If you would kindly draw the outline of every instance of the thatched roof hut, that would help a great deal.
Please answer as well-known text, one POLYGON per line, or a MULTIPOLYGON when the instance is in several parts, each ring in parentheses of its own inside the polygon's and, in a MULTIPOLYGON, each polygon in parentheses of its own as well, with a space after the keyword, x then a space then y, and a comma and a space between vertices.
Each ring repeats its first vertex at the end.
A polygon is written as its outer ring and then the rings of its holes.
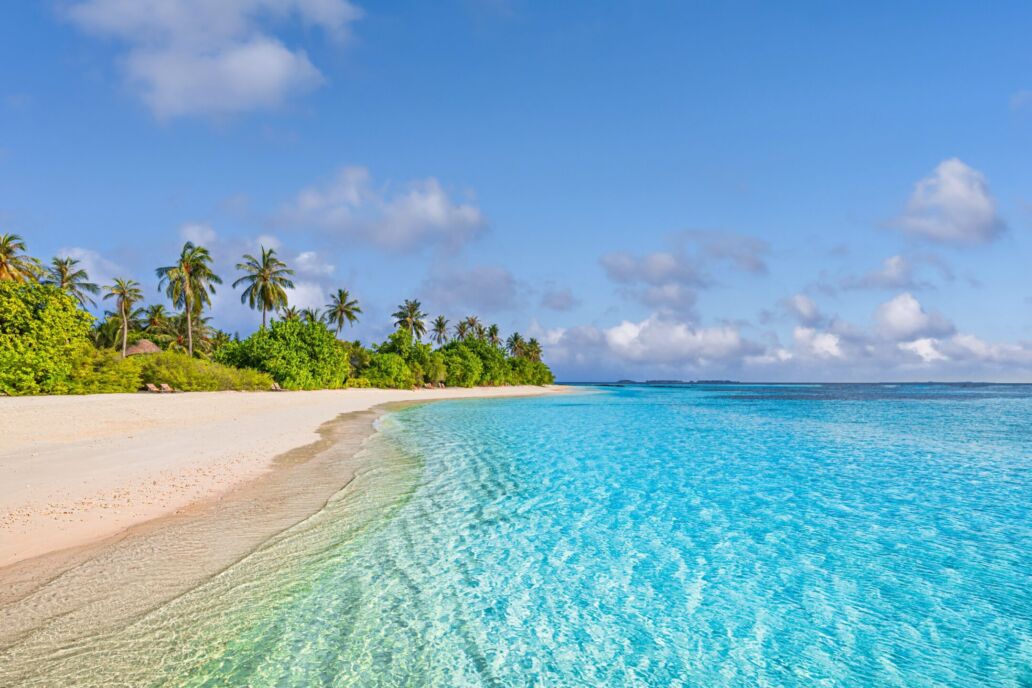
POLYGON ((141 339, 136 343, 126 349, 126 356, 160 353, 161 349, 156 344, 149 340, 145 339, 141 339))

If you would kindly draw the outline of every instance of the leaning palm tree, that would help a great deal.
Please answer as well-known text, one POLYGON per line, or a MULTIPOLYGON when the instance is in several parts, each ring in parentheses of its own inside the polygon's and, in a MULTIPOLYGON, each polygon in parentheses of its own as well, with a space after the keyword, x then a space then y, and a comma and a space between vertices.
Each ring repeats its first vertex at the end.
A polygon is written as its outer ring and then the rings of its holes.
POLYGON ((104 297, 105 300, 111 298, 116 299, 117 315, 121 322, 122 357, 126 358, 127 340, 131 314, 133 314, 133 305, 143 298, 139 283, 135 281, 116 278, 113 284, 107 287, 107 292, 104 297))
POLYGON ((307 324, 311 324, 321 322, 321 315, 318 309, 309 307, 310 308, 305 308, 300 311, 300 319, 307 324))
POLYGON ((526 352, 526 343, 522 337, 518 332, 514 332, 506 341, 506 346, 511 356, 518 358, 523 357, 526 352))
POLYGON ((491 346, 496 347, 501 346, 501 341, 499 328, 497 324, 491 324, 486 331, 486 339, 491 346))
POLYGON ((241 303, 247 303, 251 309, 260 309, 262 313, 262 329, 266 326, 268 312, 286 307, 288 300, 286 289, 295 287, 289 277, 295 273, 278 259, 273 248, 266 249, 260 245, 260 258, 247 254, 243 256, 244 262, 237 264, 236 268, 246 273, 233 283, 233 289, 242 284, 248 285, 241 295, 241 303))
POLYGON ((438 345, 442 345, 448 341, 448 321, 443 315, 439 315, 433 322, 432 327, 432 333, 431 337, 438 345))
POLYGON ((166 294, 176 307, 182 308, 186 317, 187 333, 187 350, 189 355, 193 356, 193 318, 199 316, 205 306, 211 303, 210 295, 215 292, 213 284, 222 284, 221 279, 214 273, 211 267, 212 258, 206 248, 186 242, 179 257, 174 265, 159 268, 155 271, 159 279, 158 290, 165 288, 166 294))
POLYGON ((70 257, 60 258, 54 257, 48 270, 44 283, 56 286, 63 290, 76 299, 82 308, 86 308, 87 304, 95 305, 94 301, 87 294, 97 295, 101 290, 96 284, 89 282, 89 277, 86 270, 76 267, 80 261, 70 257))
POLYGON ((0 281, 28 282, 37 281, 43 272, 43 268, 39 260, 25 254, 26 245, 22 237, 16 234, 6 234, 0 234, 0 281))
POLYGON ((421 339, 426 332, 426 328, 424 320, 427 314, 421 311, 421 303, 417 300, 405 300, 392 315, 395 320, 395 326, 401 329, 408 330, 411 335, 417 339, 421 339))
POLYGON ((280 315, 282 320, 286 322, 289 321, 300 321, 301 315, 297 308, 292 306, 291 306, 280 309, 280 315))
POLYGON ((352 299, 348 289, 338 289, 335 294, 331 294, 330 301, 325 307, 324 317, 328 325, 335 326, 335 332, 338 337, 345 323, 352 324, 358 320, 358 315, 363 313, 356 299, 352 299))

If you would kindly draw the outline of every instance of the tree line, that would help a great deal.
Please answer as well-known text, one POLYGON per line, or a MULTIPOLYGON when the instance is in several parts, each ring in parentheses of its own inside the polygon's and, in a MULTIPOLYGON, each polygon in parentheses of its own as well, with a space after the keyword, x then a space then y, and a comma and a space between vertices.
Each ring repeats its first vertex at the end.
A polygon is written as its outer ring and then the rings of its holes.
MULTIPOLYGON (((345 358, 347 370, 340 381, 341 364, 313 377, 301 369, 297 375, 280 371, 280 382, 295 380, 297 386, 316 387, 316 379, 329 386, 398 386, 451 383, 496 384, 551 382, 551 373, 541 361, 542 348, 535 338, 525 339, 516 331, 503 340, 497 324, 486 325, 474 314, 451 325, 443 314, 430 321, 419 300, 407 298, 392 315, 394 326, 408 341, 394 335, 385 343, 366 349, 359 343, 339 340, 344 328, 357 322, 363 310, 347 288, 331 292, 323 309, 299 309, 288 302, 294 271, 271 249, 260 245, 258 254, 245 254, 235 267, 240 273, 231 288, 241 289, 240 302, 262 314, 260 329, 244 341, 253 346, 245 356, 241 339, 213 326, 206 313, 222 280, 215 272, 209 249, 187 241, 172 264, 155 269, 159 290, 175 310, 169 311, 163 303, 145 305, 141 283, 129 278, 115 278, 107 285, 94 284, 78 259, 55 256, 48 265, 28 254, 25 241, 17 234, 0 234, 0 284, 36 285, 55 288, 85 313, 98 297, 112 306, 100 319, 91 319, 89 337, 97 349, 115 349, 125 359, 131 344, 146 338, 165 351, 238 367, 249 367, 272 374, 289 350, 270 343, 280 339, 303 338, 323 356, 345 358), (469 363, 469 353, 481 360, 479 369, 469 363), (503 370, 493 352, 501 352, 506 362, 503 370), (324 332, 330 336, 321 345, 314 345, 324 332), (449 364, 453 373, 449 382, 449 364)), ((293 368, 319 368, 321 364, 298 360, 293 368)), ((5 325, 0 312, 0 334, 5 325)))

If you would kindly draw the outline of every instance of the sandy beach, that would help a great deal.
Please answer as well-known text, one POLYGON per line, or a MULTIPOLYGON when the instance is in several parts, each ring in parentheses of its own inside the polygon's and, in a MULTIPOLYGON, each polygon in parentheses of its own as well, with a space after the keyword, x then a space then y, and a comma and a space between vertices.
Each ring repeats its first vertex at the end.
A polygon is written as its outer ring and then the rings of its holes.
POLYGON ((179 511, 194 503, 215 498, 269 471, 275 456, 320 441, 319 427, 343 414, 354 414, 386 403, 476 397, 540 395, 555 390, 538 386, 404 391, 363 389, 331 391, 269 393, 220 393, 101 395, 96 396, 0 398, 0 568, 45 554, 98 542, 139 524, 179 511))

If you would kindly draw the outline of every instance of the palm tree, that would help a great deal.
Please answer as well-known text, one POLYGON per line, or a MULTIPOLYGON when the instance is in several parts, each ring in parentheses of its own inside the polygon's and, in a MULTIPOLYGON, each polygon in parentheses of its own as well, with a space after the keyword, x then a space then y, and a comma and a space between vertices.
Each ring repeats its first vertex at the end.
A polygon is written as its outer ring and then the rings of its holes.
POLYGON ((167 334, 169 329, 169 315, 163 304, 155 304, 145 308, 143 312, 144 328, 148 333, 159 334, 167 334))
POLYGON ((116 278, 111 286, 108 286, 104 299, 116 298, 117 316, 121 319, 122 342, 122 357, 126 358, 127 340, 130 318, 133 313, 133 305, 143 298, 139 283, 131 279, 127 280, 116 278))
POLYGON ((540 362, 542 355, 542 348, 539 342, 535 338, 531 338, 526 343, 526 348, 525 353, 526 357, 535 362, 540 362))
POLYGON ((491 324, 486 331, 486 338, 489 344, 494 347, 497 347, 501 345, 501 340, 499 332, 499 328, 497 324, 491 324))
POLYGON ((470 334, 469 330, 469 326, 466 320, 460 320, 456 325, 454 329, 455 338, 459 340, 465 340, 470 334))
POLYGON ((54 257, 47 271, 47 277, 43 283, 59 287, 77 300, 81 307, 86 308, 87 303, 95 306, 95 302, 87 294, 98 294, 100 289, 96 284, 89 282, 88 271, 76 267, 80 261, 69 257, 62 258, 54 257))
POLYGON ((468 336, 472 336, 478 339, 483 339, 485 334, 483 325, 481 323, 478 317, 474 315, 470 315, 465 320, 468 330, 468 336))
POLYGON ((193 317, 199 316, 205 305, 211 305, 210 295, 215 292, 213 284, 222 284, 222 280, 211 270, 211 256, 207 249, 188 241, 184 245, 179 257, 174 265, 159 268, 155 271, 159 279, 159 290, 164 287, 167 295, 175 306, 183 309, 186 317, 188 355, 193 356, 193 317))
POLYGON ((335 294, 331 294, 330 303, 326 304, 326 310, 324 316, 327 324, 335 326, 335 331, 338 338, 345 323, 352 324, 358 320, 357 315, 363 313, 356 300, 352 299, 348 289, 338 289, 335 294))
POLYGON ((424 320, 427 314, 421 311, 421 303, 417 300, 405 300, 392 315, 395 320, 395 326, 399 328, 408 330, 411 335, 417 339, 421 339, 426 332, 426 328, 424 320))
POLYGON ((22 237, 16 234, 6 234, 0 234, 0 281, 28 282, 38 280, 44 270, 38 259, 25 255, 26 245, 22 237))
POLYGON ((300 313, 296 307, 290 306, 280 310, 281 319, 284 321, 300 321, 300 313))
POLYGON ((274 248, 266 249, 260 245, 260 259, 248 254, 243 255, 244 262, 236 264, 236 268, 247 273, 233 283, 233 289, 242 284, 248 285, 241 295, 241 303, 247 303, 251 309, 261 308, 262 316, 262 329, 266 326, 268 312, 286 307, 288 300, 286 289, 295 287, 289 277, 295 273, 276 257, 274 248))
POLYGON ((443 315, 439 315, 433 322, 432 327, 432 338, 438 345, 442 345, 448 341, 448 321, 443 315))
POLYGON ((511 356, 518 358, 524 356, 526 349, 526 343, 522 337, 518 332, 514 332, 506 341, 506 346, 511 356))
POLYGON ((321 315, 318 309, 309 307, 301 310, 300 315, 301 319, 306 323, 309 324, 321 322, 321 315))

